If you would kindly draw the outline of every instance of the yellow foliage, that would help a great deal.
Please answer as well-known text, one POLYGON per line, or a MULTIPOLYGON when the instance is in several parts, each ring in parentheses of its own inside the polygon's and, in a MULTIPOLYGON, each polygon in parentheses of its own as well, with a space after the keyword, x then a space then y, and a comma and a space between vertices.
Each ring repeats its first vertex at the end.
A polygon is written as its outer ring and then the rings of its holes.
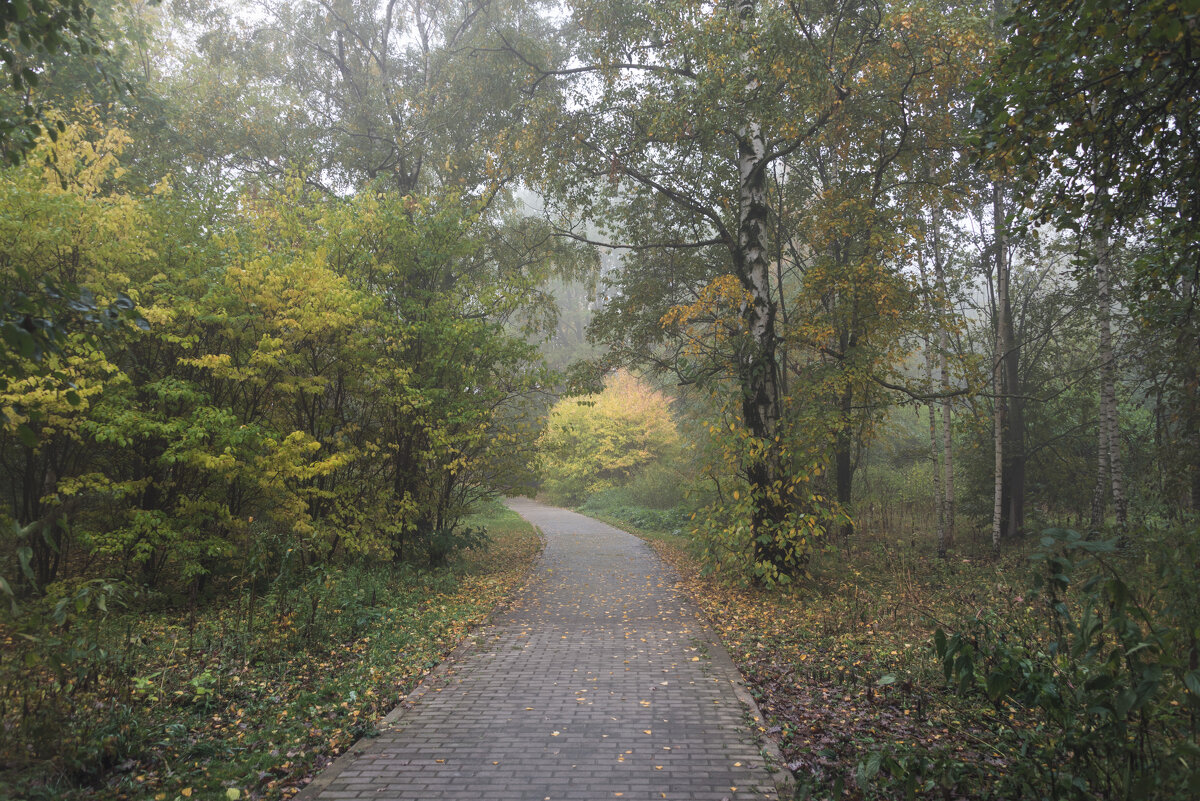
POLYGON ((661 460, 669 461, 681 444, 671 412, 669 399, 626 371, 620 371, 608 378, 604 391, 597 395, 563 399, 553 407, 546 429, 539 442, 545 486, 548 493, 561 502, 577 503, 589 495, 626 484, 640 473, 661 460))

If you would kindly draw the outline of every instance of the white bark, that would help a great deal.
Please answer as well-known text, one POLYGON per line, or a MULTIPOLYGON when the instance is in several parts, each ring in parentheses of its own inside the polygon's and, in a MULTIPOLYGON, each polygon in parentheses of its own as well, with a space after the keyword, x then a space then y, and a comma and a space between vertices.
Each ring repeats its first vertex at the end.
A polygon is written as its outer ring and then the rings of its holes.
POLYGON ((992 377, 994 404, 993 418, 994 432, 994 499, 992 533, 992 544, 995 549, 999 549, 1002 533, 1004 461, 1004 445, 1005 399, 1003 383, 1003 375, 1006 343, 1004 310, 1008 305, 1007 245, 1004 233, 1004 214, 999 185, 993 182, 993 217, 994 261, 996 276, 995 338, 993 373, 992 377))
MULTIPOLYGON (((942 439, 943 497, 942 502, 946 545, 953 544, 955 533, 955 506, 952 441, 952 423, 953 417, 948 359, 949 347, 948 321, 944 315, 939 317, 939 368, 942 394, 942 439)), ((932 239, 933 243, 935 279, 939 303, 943 305, 942 312, 949 296, 940 246, 940 216, 935 215, 932 239)))
MULTIPOLYGON (((761 125, 752 115, 760 85, 752 69, 752 60, 748 52, 743 60, 745 124, 737 131, 737 152, 739 212, 736 250, 733 254, 735 271, 751 298, 744 314, 751 341, 742 356, 740 375, 744 396, 742 402, 743 420, 748 430, 766 445, 764 453, 756 457, 747 467, 747 476, 756 500, 752 522, 752 532, 756 561, 768 561, 778 565, 783 555, 774 544, 759 544, 758 532, 781 523, 788 511, 788 503, 779 489, 782 482, 782 462, 776 436, 780 414, 780 373, 776 357, 775 307, 770 297, 771 279, 770 261, 767 247, 769 206, 767 187, 767 148, 761 125)), ((756 7, 754 0, 740 0, 736 6, 743 32, 749 34, 754 27, 756 7)))
MULTIPOLYGON (((941 484, 941 467, 939 457, 937 429, 937 405, 931 401, 927 407, 929 419, 930 454, 933 476, 933 494, 936 511, 936 547, 938 555, 944 557, 946 552, 945 517, 945 507, 941 484)), ((932 394, 934 356, 931 345, 931 335, 927 333, 922 336, 925 354, 925 372, 926 386, 932 394)), ((927 305, 928 326, 938 325, 937 303, 932 297, 927 305)), ((922 286, 927 288, 925 265, 923 259, 919 259, 918 264, 922 286)))
POLYGON ((1099 340, 1100 377, 1099 466, 1097 493, 1093 500, 1093 525, 1098 527, 1104 489, 1106 468, 1110 479, 1118 532, 1123 537, 1127 521, 1127 507, 1125 498, 1118 411, 1116 397, 1116 369, 1111 326, 1111 290, 1112 278, 1111 243, 1107 232, 1099 231, 1095 237, 1099 340))

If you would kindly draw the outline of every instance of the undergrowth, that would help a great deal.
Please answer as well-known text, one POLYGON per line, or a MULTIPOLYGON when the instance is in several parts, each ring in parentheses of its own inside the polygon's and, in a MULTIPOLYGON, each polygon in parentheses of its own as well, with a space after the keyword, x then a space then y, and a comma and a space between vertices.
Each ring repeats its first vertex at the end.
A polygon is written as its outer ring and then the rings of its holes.
POLYGON ((677 569, 684 587, 705 612, 766 714, 765 732, 776 739, 797 782, 797 798, 1191 798, 1200 792, 1197 739, 1200 692, 1196 642, 1200 634, 1200 546, 1195 528, 1138 532, 1134 545, 1122 551, 1063 531, 1029 539, 997 556, 981 544, 962 543, 949 559, 938 559, 922 537, 890 538, 860 533, 852 544, 820 550, 812 564, 813 579, 786 591, 758 589, 733 576, 703 571, 697 544, 677 533, 625 524, 625 528, 646 539, 677 569))
POLYGON ((632 493, 622 489, 614 489, 590 496, 578 509, 581 513, 650 531, 670 532, 681 534, 689 528, 691 523, 689 512, 680 507, 662 508, 652 508, 639 503, 632 493))
POLYGON ((313 570, 272 586, 258 598, 245 593, 188 609, 153 611, 153 600, 125 588, 97 581, 80 586, 62 600, 0 621, 0 799, 79 799, 288 798, 359 737, 373 734, 377 722, 521 581, 539 546, 535 532, 514 514, 496 505, 467 523, 488 530, 491 546, 469 549, 445 567, 423 569, 404 564, 360 564, 337 570, 313 570))

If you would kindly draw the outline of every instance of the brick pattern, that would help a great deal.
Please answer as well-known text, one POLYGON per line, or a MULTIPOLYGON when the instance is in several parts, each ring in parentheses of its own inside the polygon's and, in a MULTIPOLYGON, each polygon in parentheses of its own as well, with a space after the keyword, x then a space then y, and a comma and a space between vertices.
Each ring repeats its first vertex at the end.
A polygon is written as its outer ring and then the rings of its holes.
POLYGON ((747 712, 735 693, 736 672, 691 605, 676 588, 674 575, 641 540, 585 516, 519 499, 509 505, 543 531, 547 545, 527 587, 493 623, 476 634, 473 646, 463 653, 374 739, 364 742, 315 781, 301 797, 325 801, 427 799, 494 801, 575 801, 679 799, 716 801, 776 797, 775 787, 747 725, 747 712))

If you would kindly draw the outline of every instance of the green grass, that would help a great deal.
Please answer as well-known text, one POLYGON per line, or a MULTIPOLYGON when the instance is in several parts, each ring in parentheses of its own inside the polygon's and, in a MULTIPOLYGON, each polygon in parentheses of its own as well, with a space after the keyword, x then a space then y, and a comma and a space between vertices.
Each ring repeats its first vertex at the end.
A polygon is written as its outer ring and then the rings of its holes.
POLYGON ((614 489, 592 496, 576 509, 581 513, 621 525, 627 525, 644 532, 682 536, 690 527, 689 511, 679 507, 665 509, 651 508, 636 502, 628 492, 621 489, 614 489))
POLYGON ((435 570, 388 564, 361 565, 312 574, 258 598, 252 618, 247 595, 186 612, 131 611, 98 619, 76 619, 70 628, 48 626, 36 643, 25 639, 13 625, 0 623, 0 799, 79 799, 288 798, 356 739, 372 734, 379 718, 393 707, 522 581, 541 544, 535 531, 513 513, 495 503, 467 522, 487 528, 493 543, 484 551, 466 551, 446 567, 435 570))

